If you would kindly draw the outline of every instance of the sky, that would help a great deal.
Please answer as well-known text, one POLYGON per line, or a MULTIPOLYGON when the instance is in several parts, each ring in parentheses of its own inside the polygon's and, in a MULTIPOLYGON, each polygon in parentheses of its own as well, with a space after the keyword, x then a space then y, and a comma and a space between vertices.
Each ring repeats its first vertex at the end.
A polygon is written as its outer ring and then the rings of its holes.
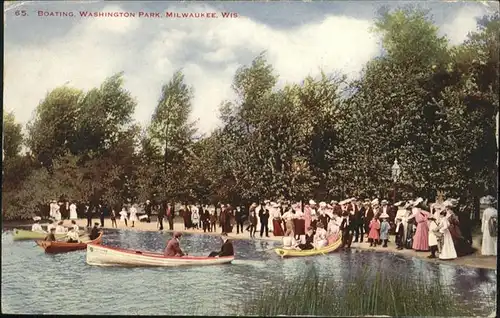
MULTIPOLYGON (((268 60, 280 76, 279 85, 302 81, 307 75, 317 76, 321 71, 345 73, 351 79, 357 77, 365 64, 381 53, 380 41, 370 30, 378 9, 385 4, 395 8, 409 3, 396 0, 386 3, 380 1, 282 2, 114 2, 22 2, 9 7, 5 6, 4 57, 4 111, 13 111, 17 120, 24 125, 32 118, 35 108, 48 92, 59 86, 67 85, 86 90, 97 87, 108 77, 120 71, 124 71, 125 85, 138 102, 134 118, 144 126, 149 122, 159 99, 162 85, 166 84, 176 70, 182 69, 187 83, 193 86, 194 94, 192 119, 197 120, 200 133, 209 133, 219 124, 218 109, 220 102, 235 98, 231 85, 236 69, 249 64, 260 53, 266 50, 268 60), (218 19, 156 18, 122 18, 116 17, 80 18, 79 11, 106 12, 172 12, 213 12, 218 14, 218 19), (40 17, 38 12, 73 12, 73 17, 40 17), (221 12, 236 12, 238 18, 221 18, 221 12)), ((462 43, 469 32, 476 30, 476 18, 491 12, 491 7, 478 3, 420 1, 416 4, 430 11, 442 35, 446 35, 452 44, 462 43)))

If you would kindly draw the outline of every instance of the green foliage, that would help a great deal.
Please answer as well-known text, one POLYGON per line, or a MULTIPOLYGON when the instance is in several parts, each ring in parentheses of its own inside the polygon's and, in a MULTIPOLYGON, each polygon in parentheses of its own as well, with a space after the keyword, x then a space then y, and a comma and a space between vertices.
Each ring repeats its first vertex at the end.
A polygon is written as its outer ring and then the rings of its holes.
POLYGON ((344 75, 323 74, 281 87, 277 86, 279 76, 263 53, 236 71, 232 86, 237 98, 220 104, 220 126, 209 136, 197 139, 195 124, 190 118, 194 93, 180 70, 163 86, 149 126, 140 128, 131 118, 137 102, 123 87, 123 74, 119 73, 105 80, 103 84, 87 92, 63 86, 50 91, 37 108, 33 120, 27 125, 26 145, 30 152, 24 156, 18 155, 23 136, 12 115, 4 115, 5 155, 3 189, 3 213, 8 218, 28 217, 48 200, 61 195, 74 199, 119 203, 129 198, 142 201, 152 197, 174 201, 247 203, 266 198, 308 199, 312 196, 324 199, 342 199, 348 196, 391 197, 393 184, 390 169, 395 158, 403 168, 398 185, 399 200, 421 195, 433 199, 436 190, 444 190, 447 196, 460 197, 463 204, 470 206, 476 198, 497 191, 495 117, 498 113, 499 41, 500 19, 498 13, 478 20, 478 29, 462 44, 452 47, 446 37, 438 36, 438 30, 425 11, 405 8, 392 11, 382 10, 372 30, 381 37, 384 54, 369 62, 358 79, 348 83, 344 75))
POLYGON ((322 278, 313 268, 309 268, 299 280, 286 281, 280 285, 279 289, 267 289, 262 293, 251 298, 241 308, 243 315, 270 316, 302 316, 306 315, 321 316, 362 316, 371 315, 378 316, 382 315, 393 316, 471 316, 472 312, 464 303, 458 302, 456 298, 439 280, 428 282, 422 277, 410 277, 389 275, 385 272, 376 272, 359 268, 349 273, 349 277, 340 281, 330 276, 322 278))

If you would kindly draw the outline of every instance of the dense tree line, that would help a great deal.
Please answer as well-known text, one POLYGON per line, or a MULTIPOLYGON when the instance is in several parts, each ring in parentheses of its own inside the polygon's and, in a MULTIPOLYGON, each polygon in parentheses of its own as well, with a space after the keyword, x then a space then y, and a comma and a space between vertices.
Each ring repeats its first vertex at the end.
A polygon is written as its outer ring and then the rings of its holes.
POLYGON ((221 126, 208 136, 199 136, 195 122, 189 122, 194 92, 179 70, 162 88, 158 103, 148 127, 141 127, 132 120, 137 103, 131 94, 123 88, 123 74, 112 75, 99 87, 86 92, 65 86, 53 89, 38 106, 32 120, 27 124, 25 137, 21 134, 22 127, 9 112, 4 114, 3 129, 4 133, 3 190, 2 210, 5 219, 28 218, 50 199, 61 196, 78 200, 101 200, 117 203, 130 198, 141 201, 151 197, 159 200, 245 203, 265 198, 306 199, 312 197, 330 199, 355 195, 363 197, 390 197, 393 189, 390 168, 396 158, 403 168, 398 185, 398 199, 420 195, 433 199, 436 190, 443 190, 447 195, 461 198, 470 205, 474 199, 497 190, 495 117, 498 112, 499 42, 500 19, 498 13, 479 19, 477 31, 470 33, 466 41, 458 46, 451 46, 446 37, 440 37, 437 29, 425 11, 400 9, 394 11, 382 11, 372 30, 382 38, 383 54, 367 63, 359 80, 348 82, 342 74, 331 75, 327 70, 318 78, 308 77, 299 83, 277 88, 278 75, 263 54, 236 72, 232 86, 237 96, 235 100, 223 101, 220 106, 221 126), (25 154, 21 150, 23 145, 29 150, 25 154))

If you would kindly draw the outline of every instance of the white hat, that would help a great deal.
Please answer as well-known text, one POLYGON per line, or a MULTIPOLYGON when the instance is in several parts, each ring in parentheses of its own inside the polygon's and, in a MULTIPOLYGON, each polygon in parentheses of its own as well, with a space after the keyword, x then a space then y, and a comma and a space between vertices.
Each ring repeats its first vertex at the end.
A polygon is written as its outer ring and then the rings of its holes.
POLYGON ((346 204, 346 200, 343 200, 338 203, 341 205, 342 205, 346 204))
POLYGON ((149 203, 150 201, 151 200, 146 200, 146 203, 149 203))
POLYGON ((492 205, 495 201, 495 198, 493 196, 489 195, 488 196, 482 197, 480 200, 480 204, 488 205, 492 205))
POLYGON ((269 201, 271 200, 264 200, 264 204, 265 202, 266 204, 271 202, 269 201))
POLYGON ((354 202, 358 200, 354 197, 353 197, 349 199, 349 202, 354 202))
POLYGON ((332 204, 338 204, 339 202, 335 200, 333 200, 329 203, 332 204))
POLYGON ((443 204, 443 206, 448 207, 456 207, 458 204, 458 200, 451 198, 449 199, 447 199, 443 204))
POLYGON ((388 204, 388 201, 384 199, 384 200, 381 201, 381 204, 388 204))
POLYGON ((384 212, 378 217, 382 219, 385 218, 389 218, 389 215, 385 212, 384 212))
POLYGON ((40 221, 41 219, 42 218, 38 216, 34 216, 33 219, 35 221, 40 221))
POLYGON ((329 204, 328 204, 325 206, 329 209, 333 209, 333 206, 329 204))
POLYGON ((316 202, 315 201, 311 199, 310 201, 309 199, 309 205, 316 205, 316 202))
POLYGON ((279 204, 275 202, 271 202, 271 206, 275 208, 277 208, 281 206, 279 204))
POLYGON ((323 201, 319 203, 319 206, 322 207, 326 207, 327 206, 326 202, 323 202, 323 201))
POLYGON ((414 201, 412 202, 412 206, 416 206, 421 203, 424 202, 423 198, 420 197, 418 198, 414 201))
POLYGON ((372 201, 371 202, 372 205, 378 205, 379 203, 379 201, 377 197, 376 199, 375 199, 372 201))
POLYGON ((399 206, 403 206, 403 201, 399 201, 395 203, 394 202, 394 206, 401 207, 399 206))

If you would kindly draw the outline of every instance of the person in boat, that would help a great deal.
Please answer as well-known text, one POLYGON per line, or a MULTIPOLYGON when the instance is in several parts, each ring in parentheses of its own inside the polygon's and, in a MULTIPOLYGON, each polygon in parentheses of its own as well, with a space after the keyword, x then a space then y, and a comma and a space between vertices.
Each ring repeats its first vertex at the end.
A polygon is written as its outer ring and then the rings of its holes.
POLYGON ((90 240, 93 240, 100 236, 99 225, 99 224, 97 221, 95 224, 94 222, 94 226, 91 230, 91 232, 89 236, 90 240))
POLYGON ((54 228, 56 228, 55 220, 51 219, 49 222, 49 224, 47 226, 47 231, 49 234, 52 228, 56 229, 54 228))
POLYGON ((66 242, 69 243, 79 243, 80 241, 80 239, 78 231, 78 228, 75 224, 75 226, 71 228, 68 232, 66 236, 66 242))
POLYGON ((316 249, 320 249, 328 245, 327 232, 324 228, 324 226, 322 222, 321 221, 317 223, 317 225, 316 232, 314 236, 314 245, 316 249))
POLYGON ((218 252, 215 251, 210 253, 208 257, 220 257, 233 256, 234 254, 234 248, 232 243, 229 239, 226 233, 221 233, 221 238, 223 243, 221 247, 221 250, 218 252))
POLYGON ((328 224, 327 229, 328 236, 333 235, 338 235, 339 231, 340 231, 341 219, 337 214, 333 213, 332 212, 331 218, 328 224))
POLYGON ((55 232, 55 228, 51 228, 49 233, 44 239, 45 241, 49 241, 51 242, 56 241, 55 232))
POLYGON ((71 221, 72 225, 72 227, 74 230, 75 228, 78 233, 79 231, 79 226, 77 225, 75 220, 73 220, 71 221))
POLYGON ((34 218, 33 216, 34 224, 32 226, 31 231, 36 232, 40 232, 45 233, 45 232, 40 224, 41 217, 37 216, 35 216, 34 218))
POLYGON ((164 251, 164 255, 165 257, 169 257, 178 256, 178 257, 187 256, 188 254, 183 252, 180 247, 180 239, 182 235, 183 234, 179 232, 175 232, 172 239, 169 240, 166 247, 164 251))
POLYGON ((309 250, 314 249, 314 230, 311 226, 307 229, 307 233, 305 235, 305 243, 301 244, 298 245, 299 249, 302 250, 309 250))
POLYGON ((55 229, 55 233, 58 234, 65 234, 69 231, 68 230, 64 225, 63 221, 59 221, 59 222, 55 229))
POLYGON ((283 248, 286 249, 298 249, 298 244, 294 236, 295 236, 293 231, 294 230, 291 229, 287 230, 287 234, 283 237, 283 248))

